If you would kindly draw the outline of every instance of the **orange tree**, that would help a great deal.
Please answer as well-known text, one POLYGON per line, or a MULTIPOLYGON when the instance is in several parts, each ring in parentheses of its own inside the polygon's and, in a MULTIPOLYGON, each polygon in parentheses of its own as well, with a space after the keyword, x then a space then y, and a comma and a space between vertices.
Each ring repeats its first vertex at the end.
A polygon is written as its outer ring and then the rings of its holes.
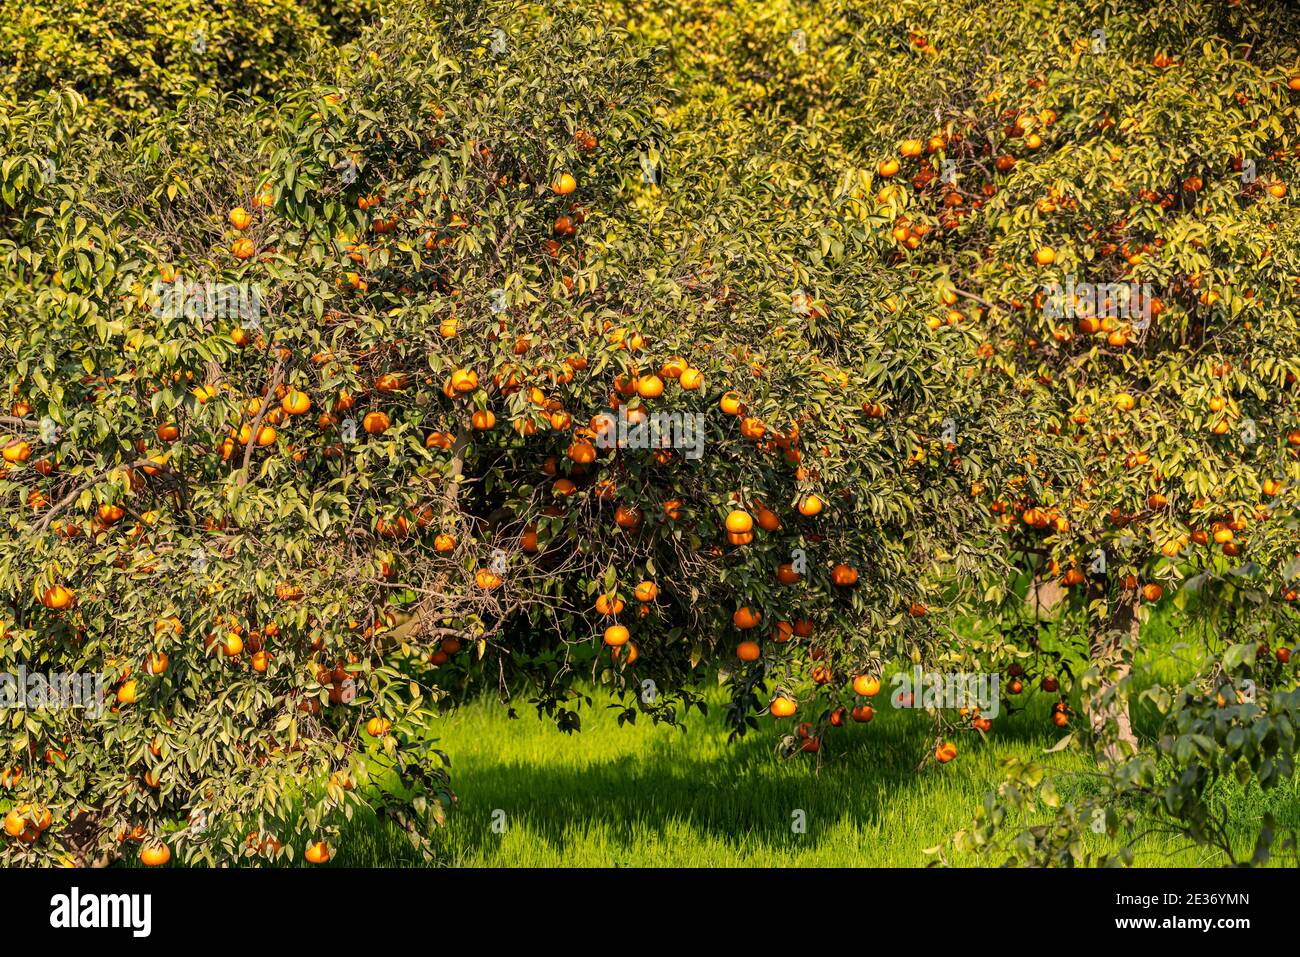
POLYGON ((294 856, 327 860, 338 820, 366 804, 395 818, 419 845, 453 799, 428 719, 481 684, 529 694, 566 729, 579 725, 571 683, 585 673, 623 695, 624 715, 676 721, 702 660, 737 661, 730 718, 739 734, 765 709, 788 716, 820 689, 810 725, 844 720, 838 707, 897 655, 921 660, 934 638, 935 569, 970 565, 970 453, 946 428, 947 407, 975 385, 973 352, 895 321, 903 303, 872 266, 889 249, 859 181, 830 167, 806 174, 800 147, 739 104, 665 88, 650 46, 588 17, 499 4, 412 10, 369 28, 338 63, 309 62, 312 84, 267 102, 198 91, 137 132, 87 130, 77 94, 18 102, 4 125, 5 467, 0 486, 8 506, 1 557, 5 667, 105 677, 105 707, 10 709, 3 784, 13 805, 6 861, 111 859, 139 839, 144 863, 294 856))
POLYGON ((38 0, 15 7, 0 28, 0 73, 7 91, 26 99, 52 88, 70 89, 85 96, 96 110, 108 110, 102 121, 131 122, 169 107, 200 83, 219 89, 267 93, 304 64, 304 54, 317 44, 341 42, 354 36, 379 8, 374 0, 346 4, 325 0, 258 0, 235 3, 206 0, 109 0, 91 7, 48 0, 38 0))
MULTIPOLYGON (((980 330, 984 401, 1022 448, 971 489, 1004 537, 1007 556, 1030 576, 1037 602, 1060 606, 1084 625, 1081 653, 1038 664, 1053 695, 1065 670, 1089 673, 1083 689, 1095 727, 1133 745, 1124 691, 1142 605, 1163 601, 1216 616, 1219 636, 1249 625, 1265 643, 1294 640, 1296 586, 1295 485, 1300 479, 1300 408, 1297 404, 1296 215, 1288 180, 1296 162, 1300 77, 1296 31, 1283 6, 1206 3, 1155 13, 1140 5, 1076 4, 998 12, 907 4, 881 12, 846 3, 828 15, 832 22, 860 24, 842 52, 843 78, 828 95, 831 113, 848 117, 839 140, 888 180, 901 267, 933 281, 930 325, 946 336, 942 310, 958 310, 980 330), (913 85, 882 83, 890 75, 916 75, 913 85)), ((1019 621, 1026 588, 993 581, 989 601, 1005 593, 1010 621, 1019 621)), ((1064 701, 1056 723, 1069 723, 1064 701)))

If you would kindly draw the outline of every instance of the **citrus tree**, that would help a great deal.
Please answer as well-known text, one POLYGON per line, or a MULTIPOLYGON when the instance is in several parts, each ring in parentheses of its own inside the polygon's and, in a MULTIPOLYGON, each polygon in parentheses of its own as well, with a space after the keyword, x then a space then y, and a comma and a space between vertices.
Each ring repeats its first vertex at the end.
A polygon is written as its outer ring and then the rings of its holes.
POLYGON ((375 25, 310 84, 269 101, 197 91, 139 131, 87 131, 82 98, 68 90, 20 103, 6 127, 6 462, 5 659, 49 672, 104 675, 105 708, 11 710, 7 784, 14 800, 12 860, 108 860, 139 838, 144 863, 293 857, 328 860, 336 822, 365 803, 394 816, 418 843, 454 798, 428 727, 430 716, 486 683, 509 697, 526 691, 567 730, 579 726, 573 682, 585 673, 623 696, 626 716, 675 721, 704 660, 734 663, 732 722, 740 734, 764 711, 787 717, 815 699, 799 748, 817 751, 820 724, 844 722, 846 694, 872 687, 886 659, 928 647, 933 562, 958 563, 967 463, 943 430, 936 397, 974 381, 937 338, 918 339, 891 319, 900 306, 862 264, 879 250, 878 213, 842 194, 842 175, 804 176, 794 145, 733 107, 666 89, 654 46, 588 17, 505 4, 413 10, 375 25), (735 135, 718 151, 718 123, 735 135))

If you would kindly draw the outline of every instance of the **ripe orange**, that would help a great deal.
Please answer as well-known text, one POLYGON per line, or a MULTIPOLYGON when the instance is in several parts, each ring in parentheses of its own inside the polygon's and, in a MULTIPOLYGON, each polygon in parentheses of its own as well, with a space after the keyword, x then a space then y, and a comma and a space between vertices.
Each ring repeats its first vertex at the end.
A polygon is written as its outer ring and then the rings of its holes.
POLYGON ((842 563, 838 563, 831 569, 831 579, 833 584, 838 586, 845 587, 851 586, 857 583, 859 575, 856 569, 842 563))
POLYGON ((388 415, 381 411, 373 411, 367 413, 363 418, 363 429, 369 434, 376 435, 384 433, 389 428, 391 423, 388 415))
POLYGON ((784 563, 778 566, 776 577, 779 584, 786 585, 792 585, 797 583, 802 580, 802 575, 796 571, 792 563, 784 563))
POLYGON ((47 608, 53 610, 61 610, 70 607, 76 600, 74 591, 61 585, 56 585, 45 590, 42 596, 42 604, 47 608))
POLYGON ((472 427, 476 430, 483 431, 491 430, 496 425, 496 418, 494 412, 488 409, 481 409, 474 412, 471 418, 472 427))
POLYGON ((739 394, 733 391, 724 394, 719 401, 719 408, 726 414, 735 416, 741 414, 745 408, 739 394))
POLYGON ((647 580, 638 584, 634 591, 634 596, 638 602, 646 603, 653 602, 656 598, 658 594, 658 587, 653 581, 647 580))
POLYGON ((782 718, 792 716, 797 710, 797 705, 795 701, 783 695, 779 695, 770 702, 770 712, 775 717, 782 718))
POLYGON ((1033 255, 1034 262, 1041 266, 1050 265, 1056 261, 1056 252, 1052 247, 1044 246, 1036 250, 1033 255))
POLYGON ((255 253, 255 248, 253 242, 246 238, 240 238, 233 243, 231 249, 232 254, 238 259, 242 260, 246 260, 252 257, 255 253))
POLYGON ((444 554, 454 550, 456 546, 456 541, 455 537, 447 533, 439 533, 434 540, 434 548, 436 552, 444 554))
POLYGON ((140 858, 141 863, 147 866, 161 866, 167 863, 171 857, 169 846, 161 842, 141 849, 140 858))
POLYGON ((658 397, 662 395, 664 390, 664 383, 662 379, 655 375, 648 375, 638 378, 636 385, 638 394, 643 398, 649 399, 658 397))
POLYGON ((1164 591, 1162 586, 1157 583, 1148 583, 1142 587, 1142 595, 1145 600, 1152 602, 1158 601, 1162 598, 1164 591))
POLYGON ((801 514, 807 517, 811 517, 820 513, 823 508, 823 502, 816 494, 810 494, 802 498, 799 502, 798 509, 801 514))
POLYGON ((870 722, 874 716, 874 711, 872 707, 866 704, 857 706, 852 709, 851 716, 855 722, 864 723, 870 722))
POLYGON ((574 192, 577 187, 576 179, 568 172, 562 172, 551 185, 552 191, 559 195, 568 195, 574 192))
POLYGON ((866 674, 859 674, 854 678, 853 685, 853 689, 856 694, 865 697, 873 697, 880 691, 880 681, 878 677, 866 674))
POLYGON ((367 722, 365 727, 368 734, 373 737, 380 737, 388 734, 391 729, 391 722, 384 718, 380 717, 371 717, 367 722))
POLYGON ((733 623, 738 629, 746 630, 757 626, 760 622, 762 617, 761 612, 750 608, 746 605, 733 612, 733 623))
POLYGON ((331 852, 329 846, 323 841, 316 841, 318 842, 309 843, 304 854, 304 858, 309 862, 315 864, 325 863, 331 858, 331 852))
POLYGON ((242 207, 236 207, 229 212, 229 221, 234 228, 241 231, 247 228, 251 223, 251 215, 242 207))
POLYGON ((699 369, 691 368, 687 368, 679 378, 679 383, 684 390, 694 391, 700 389, 703 384, 703 376, 699 369))
POLYGON ((627 628, 622 625, 615 624, 607 627, 604 632, 603 639, 605 644, 612 647, 618 647, 626 644, 630 638, 630 634, 627 628))
POLYGON ((957 757, 957 747, 951 742, 944 742, 937 747, 935 754, 936 759, 940 764, 947 763, 957 757))
POLYGON ((478 588, 485 590, 494 590, 502 584, 502 577, 488 568, 479 568, 475 574, 475 581, 478 588))
POLYGON ((750 531, 753 526, 753 521, 750 515, 746 512, 742 510, 736 510, 729 513, 725 521, 726 530, 734 534, 742 534, 750 531))
POLYGON ((758 660, 761 656, 761 650, 759 645, 756 641, 748 640, 738 644, 736 648, 736 655, 741 661, 750 662, 758 660))

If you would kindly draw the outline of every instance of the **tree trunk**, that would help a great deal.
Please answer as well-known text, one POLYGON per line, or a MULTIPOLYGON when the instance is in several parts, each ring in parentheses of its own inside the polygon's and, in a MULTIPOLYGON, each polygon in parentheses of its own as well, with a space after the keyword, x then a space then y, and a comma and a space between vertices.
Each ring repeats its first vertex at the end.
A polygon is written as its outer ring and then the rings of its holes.
POLYGON ((1094 637, 1090 650, 1091 661, 1101 670, 1101 683, 1085 702, 1093 733, 1102 734, 1112 722, 1114 730, 1104 749, 1105 756, 1112 761, 1122 760, 1138 750, 1138 741, 1133 731, 1127 697, 1118 697, 1115 688, 1131 675, 1132 656, 1136 650, 1139 638, 1140 624, 1137 613, 1137 597, 1127 595, 1121 598, 1104 632, 1094 637))

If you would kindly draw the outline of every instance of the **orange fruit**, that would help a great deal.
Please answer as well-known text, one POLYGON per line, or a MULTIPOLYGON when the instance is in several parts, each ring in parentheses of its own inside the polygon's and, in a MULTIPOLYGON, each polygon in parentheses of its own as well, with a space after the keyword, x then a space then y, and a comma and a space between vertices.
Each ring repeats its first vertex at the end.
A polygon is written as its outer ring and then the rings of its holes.
POLYGON ((568 172, 562 172, 551 185, 552 191, 559 195, 568 195, 574 192, 577 187, 576 179, 568 172))
POLYGON ((772 700, 769 707, 772 715, 779 718, 788 717, 794 714, 797 710, 797 705, 795 701, 783 695, 779 695, 772 700))
POLYGON ((879 691, 881 686, 879 678, 868 674, 859 674, 854 678, 853 685, 853 689, 856 694, 865 697, 874 697, 879 691))
POLYGON ((366 414, 363 418, 362 427, 368 434, 376 435, 384 433, 390 427, 391 423, 387 414, 381 411, 373 411, 366 414))
POLYGON ((737 645, 736 652, 737 657, 742 661, 751 662, 758 660, 761 655, 761 650, 759 644, 754 641, 743 641, 737 645))
POLYGON ((316 841, 308 844, 303 857, 309 862, 315 864, 325 863, 331 858, 331 852, 329 846, 323 841, 316 841))
POLYGON ((627 628, 621 625, 616 624, 607 627, 604 632, 603 639, 605 644, 615 648, 626 644, 630 638, 630 634, 627 628))
POLYGON ((42 596, 42 604, 47 608, 53 610, 61 610, 70 607, 76 600, 74 591, 61 585, 56 585, 45 590, 42 596))
POLYGON ((229 221, 234 228, 241 231, 247 228, 251 223, 251 215, 242 207, 236 207, 229 212, 229 221))
POLYGON ((171 854, 169 846, 160 842, 141 849, 140 862, 147 866, 162 866, 170 860, 171 854))
POLYGON ((638 584, 634 591, 634 596, 638 602, 646 603, 653 602, 656 598, 658 594, 658 586, 652 581, 647 580, 638 584))
POLYGON ((753 521, 750 515, 746 512, 742 510, 735 510, 728 514, 725 521, 726 530, 734 534, 742 534, 750 531, 753 526, 753 521))
POLYGON ((802 498, 799 502, 798 509, 801 514, 807 517, 815 516, 821 512, 824 504, 820 498, 813 493, 802 498))
POLYGON ((752 628, 756 626, 760 623, 762 616, 760 612, 746 606, 738 609, 733 613, 733 624, 738 628, 744 630, 752 628))

